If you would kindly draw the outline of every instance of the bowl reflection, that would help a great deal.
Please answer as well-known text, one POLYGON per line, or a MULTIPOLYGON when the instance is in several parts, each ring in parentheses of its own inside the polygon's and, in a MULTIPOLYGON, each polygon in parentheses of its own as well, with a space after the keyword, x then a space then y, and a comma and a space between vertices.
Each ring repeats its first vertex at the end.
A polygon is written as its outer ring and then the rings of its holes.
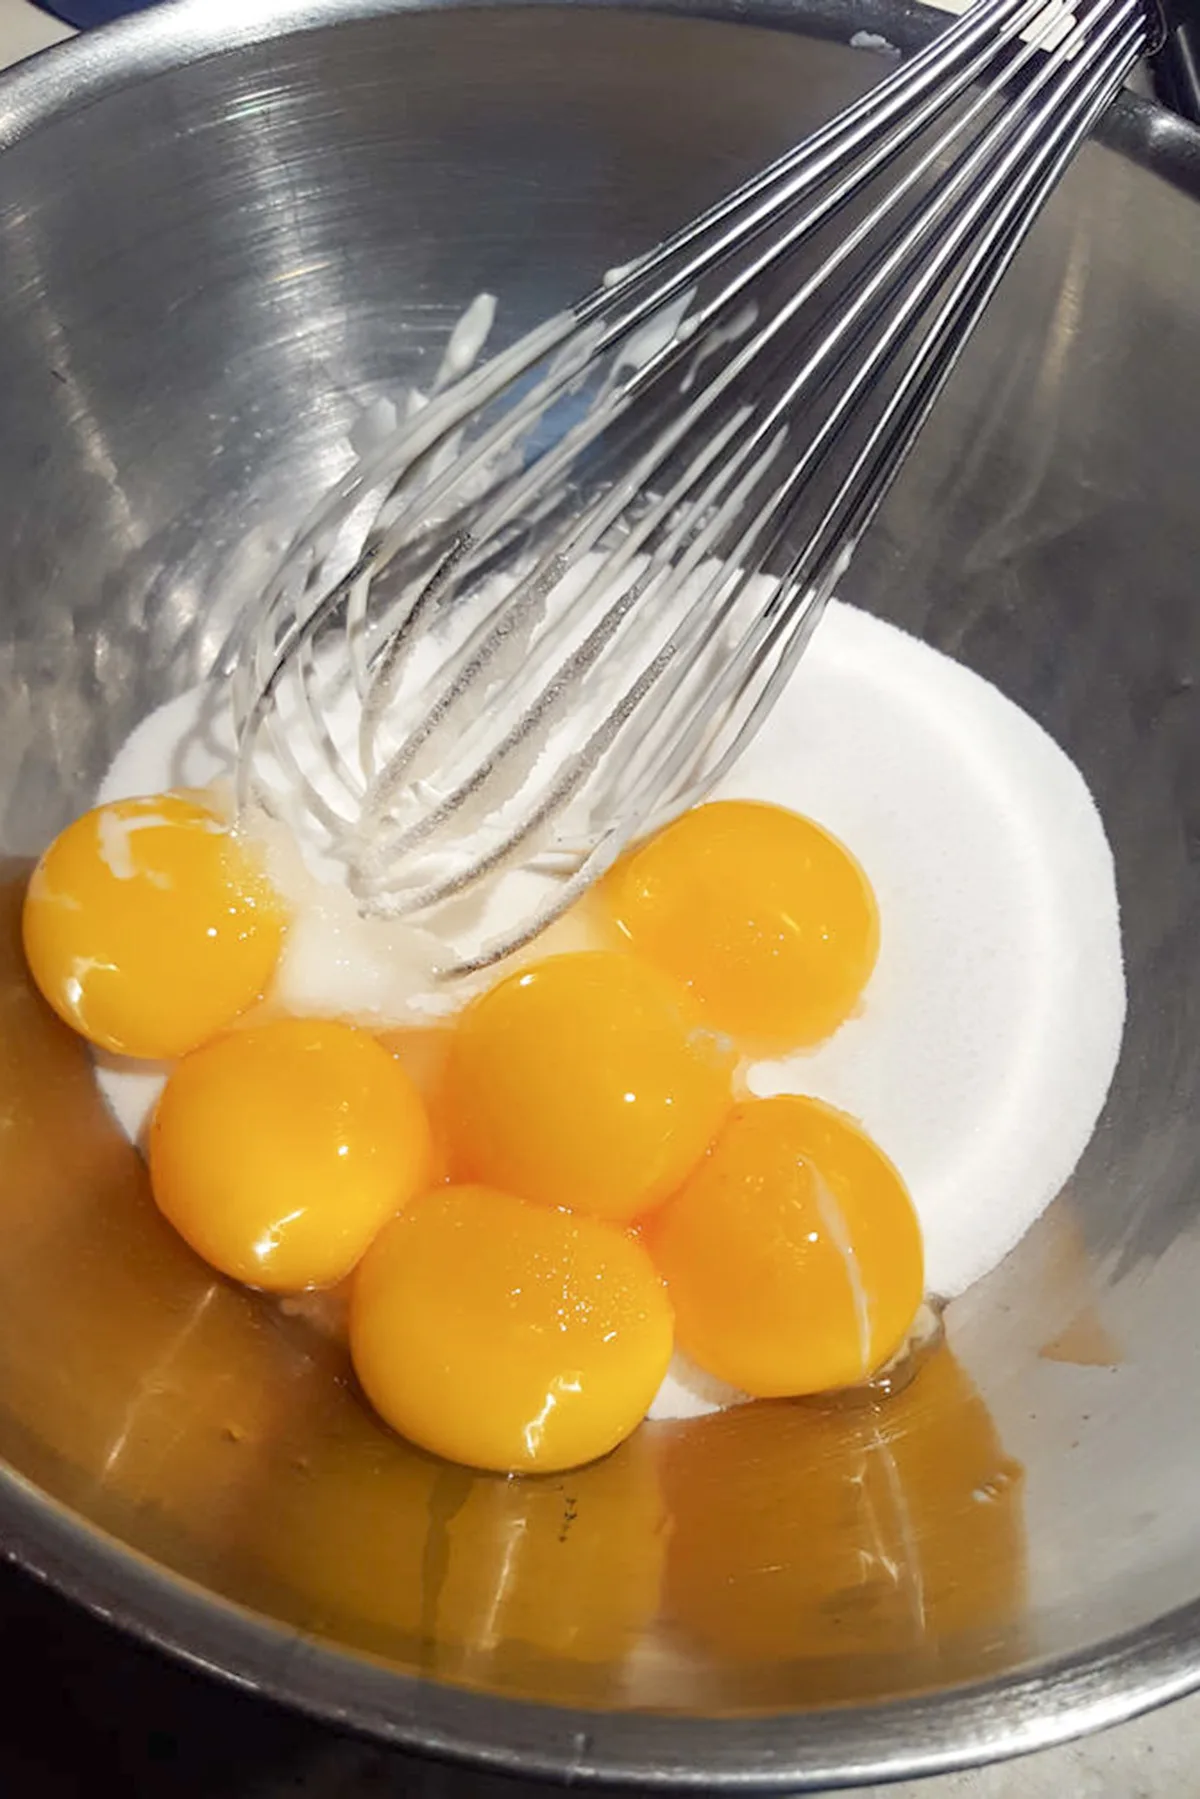
POLYGON ((7 1252, 0 1267, 0 1357, 22 1374, 6 1391, 11 1408, 67 1471, 76 1505, 240 1602, 268 1607, 305 1631, 391 1657, 440 1680, 569 1704, 709 1704, 718 1709, 888 1688, 889 1661, 901 1653, 935 1681, 950 1643, 957 1675, 984 1671, 1022 1601, 1021 1481, 969 1379, 944 1345, 901 1394, 853 1403, 757 1404, 698 1421, 647 1426, 603 1462, 567 1475, 509 1480, 442 1464, 384 1431, 356 1391, 343 1345, 302 1318, 213 1276, 166 1225, 150 1199, 144 1164, 109 1119, 93 1084, 89 1054, 33 992, 19 951, 20 877, 3 887, 5 958, 0 983, 0 1108, 9 1121, 7 1252), (66 1134, 83 1161, 73 1166, 49 1151, 66 1134))

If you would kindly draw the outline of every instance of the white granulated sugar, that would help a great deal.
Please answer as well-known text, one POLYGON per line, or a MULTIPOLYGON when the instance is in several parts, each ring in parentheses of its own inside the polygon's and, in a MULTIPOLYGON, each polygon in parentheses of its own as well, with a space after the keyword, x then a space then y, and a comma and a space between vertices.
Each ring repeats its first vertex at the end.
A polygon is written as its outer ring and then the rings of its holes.
MULTIPOLYGON (((751 1069, 753 1091, 810 1093, 856 1116, 898 1166, 912 1193, 924 1232, 929 1290, 951 1298, 987 1272, 1012 1248, 1070 1175, 1092 1132, 1117 1062, 1125 1002, 1114 869, 1101 822, 1078 769, 1032 719, 981 678, 893 627, 833 602, 786 694, 718 796, 770 799, 810 815, 844 841, 865 867, 880 906, 881 955, 859 1014, 817 1051, 751 1069)), ((427 1016, 452 998, 432 980, 437 945, 385 920, 360 920, 344 894, 313 879, 294 850, 267 835, 270 867, 296 914, 273 997, 288 1009, 350 1012, 372 1021, 427 1016)), ((204 689, 177 699, 145 722, 121 750, 100 791, 104 800, 227 778, 233 756, 229 722, 218 698, 204 689)), ((732 1402, 735 1395, 677 1358, 651 1411, 654 1417, 691 1416, 732 1402)), ((104 1063, 99 1080, 120 1122, 135 1137, 162 1078, 104 1063)))
POLYGON ((147 1125, 170 1070, 170 1063, 135 1060, 94 1048, 93 1052, 99 1086, 114 1117, 129 1140, 142 1146, 147 1125))
POLYGON ((699 1368, 677 1349, 672 1358, 665 1377, 647 1415, 651 1421, 671 1421, 702 1416, 748 1401, 749 1396, 699 1368))

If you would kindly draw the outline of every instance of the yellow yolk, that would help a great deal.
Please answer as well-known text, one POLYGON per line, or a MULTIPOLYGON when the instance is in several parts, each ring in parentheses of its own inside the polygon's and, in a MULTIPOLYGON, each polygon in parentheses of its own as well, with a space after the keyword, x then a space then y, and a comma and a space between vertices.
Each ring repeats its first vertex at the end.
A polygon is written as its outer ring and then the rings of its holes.
POLYGON ((625 952, 598 951, 555 956, 511 976, 467 1007, 452 1045, 444 1111, 455 1179, 481 1182, 541 1203, 564 1206, 625 1223, 660 1202, 677 1187, 714 1138, 729 1108, 731 1056, 701 1029, 687 995, 677 983, 625 952))
POLYGON ((371 1403, 391 1426, 419 1446, 461 1464, 504 1472, 550 1472, 580 1465, 606 1454, 638 1426, 662 1381, 672 1350, 671 1311, 661 1281, 638 1241, 608 1224, 539 1206, 481 1186, 456 1186, 425 1193, 379 1236, 356 1275, 351 1306, 351 1348, 356 1372, 371 1403))
POLYGON ((431 1156, 429 1129, 421 1102, 403 1069, 370 1035, 333 1020, 280 1019, 223 1035, 183 1059, 172 1073, 156 1109, 148 1142, 151 1183, 159 1208, 198 1254, 221 1271, 254 1287, 283 1292, 333 1285, 349 1274, 381 1227, 427 1183, 431 1156))
POLYGON ((902 1346, 923 1296, 923 1254, 919 1225, 907 1191, 896 1169, 852 1120, 812 1099, 784 1096, 739 1105, 711 1152, 678 1194, 649 1221, 645 1238, 675 1307, 678 1343, 702 1368, 756 1397, 800 1396, 851 1385, 866 1379, 902 1346))
POLYGON ((861 867, 839 842, 810 820, 776 805, 728 800, 690 810, 620 862, 604 884, 615 917, 636 951, 690 986, 707 1022, 759 1055, 815 1044, 832 1033, 853 1010, 874 968, 880 938, 874 897, 861 867))
POLYGON ((67 1024, 99 1046, 121 1054, 154 1059, 183 1055, 230 1023, 260 995, 278 959, 285 924, 283 909, 252 854, 210 809, 186 795, 169 793, 101 806, 72 823, 47 849, 30 878, 23 916, 24 946, 31 973, 45 998, 67 1024))

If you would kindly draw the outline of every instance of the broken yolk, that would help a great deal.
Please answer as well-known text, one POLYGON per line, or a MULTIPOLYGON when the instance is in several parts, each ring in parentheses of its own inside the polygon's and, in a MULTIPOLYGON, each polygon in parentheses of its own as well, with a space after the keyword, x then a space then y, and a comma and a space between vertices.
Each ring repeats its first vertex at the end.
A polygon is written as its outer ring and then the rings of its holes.
POLYGON ((920 1227, 906 1188, 892 1164, 851 1119, 812 1099, 782 1096, 740 1105, 710 1153, 677 1195, 646 1224, 646 1241, 675 1307, 678 1344, 701 1368, 755 1397, 798 1396, 859 1384, 900 1350, 922 1300, 924 1270, 920 1227))
POLYGON ((23 914, 24 943, 30 970, 42 994, 67 1024, 103 1049, 151 1060, 179 1056, 226 1027, 263 992, 279 956, 285 924, 284 910, 253 855, 210 808, 185 794, 167 793, 100 806, 69 825, 45 852, 30 878, 23 914))
POLYGON ((724 800, 690 810, 619 862, 604 885, 615 918, 636 952, 688 985, 710 1027, 732 1035, 753 1054, 771 1054, 811 1045, 830 1035, 853 1012, 874 967, 880 941, 873 891, 858 863, 834 837, 810 820, 779 806, 758 802, 724 800))
POLYGON ((183 1059, 171 1074, 154 1115, 148 1144, 153 1195, 163 1213, 198 1254, 225 1274, 254 1287, 286 1293, 335 1285, 351 1271, 382 1226, 426 1185, 431 1167, 430 1132, 422 1104, 404 1070, 371 1035, 336 1021, 285 1018, 228 1032, 183 1059))
POLYGON ((426 1193, 389 1225, 369 1250, 355 1278, 350 1323, 353 1364, 369 1400, 389 1425, 422 1448, 468 1466, 505 1472, 551 1472, 588 1463, 613 1449, 640 1424, 662 1380, 672 1352, 671 1308, 651 1261, 635 1238, 601 1221, 539 1206, 480 1186, 452 1186, 426 1193))

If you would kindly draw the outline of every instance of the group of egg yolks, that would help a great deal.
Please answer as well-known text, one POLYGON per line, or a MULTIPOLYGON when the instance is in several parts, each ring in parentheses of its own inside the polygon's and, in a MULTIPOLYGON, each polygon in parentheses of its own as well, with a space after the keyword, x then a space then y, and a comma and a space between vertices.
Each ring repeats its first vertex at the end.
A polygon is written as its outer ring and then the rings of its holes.
POLYGON ((176 1061, 151 1123, 148 1151, 155 1200, 189 1244, 224 1274, 278 1293, 333 1286, 351 1274, 350 1347, 363 1389, 385 1420, 423 1448, 467 1464, 506 1471, 566 1469, 606 1453, 638 1425, 662 1380, 675 1339, 701 1367, 753 1395, 803 1394, 861 1381, 899 1349, 922 1297, 922 1245, 914 1212, 897 1171, 853 1123, 810 1099, 733 1102, 737 1057, 815 1043, 852 1013, 876 959, 879 932, 871 889, 854 859, 819 826, 773 805, 724 801, 689 812, 617 865, 602 892, 624 947, 562 954, 522 968, 470 1003, 456 1021, 435 1093, 423 1093, 386 1043, 346 1022, 262 1015, 230 1029, 265 993, 283 942, 287 919, 253 854, 202 795, 170 794, 101 807, 72 824, 47 851, 30 882, 23 923, 29 965, 41 992, 69 1024, 106 1050, 176 1061))

